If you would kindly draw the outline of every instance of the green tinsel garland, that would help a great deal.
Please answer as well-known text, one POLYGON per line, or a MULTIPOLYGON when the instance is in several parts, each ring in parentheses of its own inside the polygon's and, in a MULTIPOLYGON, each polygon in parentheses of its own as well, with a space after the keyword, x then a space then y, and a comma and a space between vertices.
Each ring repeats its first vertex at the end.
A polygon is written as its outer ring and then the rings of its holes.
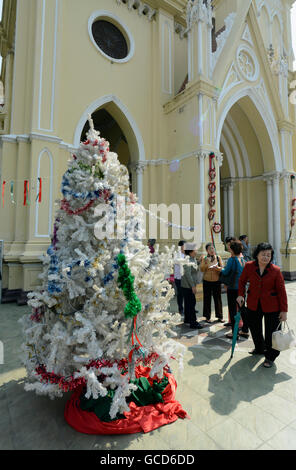
POLYGON ((120 253, 117 258, 117 261, 119 266, 118 285, 122 290, 128 302, 126 305, 124 312, 126 318, 134 318, 141 311, 142 307, 141 303, 134 290, 134 276, 132 276, 131 272, 126 262, 125 254, 120 253))
MULTIPOLYGON (((88 172, 91 174, 92 172, 92 167, 89 165, 85 164, 81 162, 77 162, 77 164, 81 170, 88 172)), ((95 168, 94 176, 100 179, 104 179, 104 175, 100 168, 98 164, 97 165, 96 163, 95 168)), ((74 167, 74 168, 68 170, 69 173, 73 173, 77 168, 74 167)))

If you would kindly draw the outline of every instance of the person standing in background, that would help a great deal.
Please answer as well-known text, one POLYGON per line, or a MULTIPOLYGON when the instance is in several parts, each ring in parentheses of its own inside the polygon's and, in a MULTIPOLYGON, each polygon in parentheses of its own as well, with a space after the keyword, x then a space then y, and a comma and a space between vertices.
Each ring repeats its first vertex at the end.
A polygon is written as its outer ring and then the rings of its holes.
MULTIPOLYGON (((229 249, 231 242, 235 241, 236 239, 232 236, 228 236, 230 237, 226 237, 225 242, 225 250, 229 252, 230 251, 229 249)), ((232 326, 231 325, 231 322, 229 310, 228 311, 228 322, 223 326, 228 327, 232 326)), ((227 292, 227 286, 224 286, 226 290, 227 292)))
MULTIPOLYGON (((243 247, 240 241, 236 240, 236 241, 231 242, 229 249, 231 254, 231 256, 228 260, 226 267, 222 269, 221 267, 215 266, 211 268, 220 272, 225 276, 231 276, 232 280, 231 284, 227 286, 227 297, 231 323, 232 331, 233 332, 235 320, 235 318, 237 311, 237 305, 236 301, 238 294, 238 285, 241 274, 245 265, 245 262, 242 255, 242 251, 243 247)), ((247 326, 243 324, 241 336, 249 337, 247 326)), ((226 335, 227 338, 232 339, 233 333, 226 335)))
POLYGON ((155 253, 155 249, 154 246, 156 242, 156 239, 149 239, 148 242, 148 246, 151 254, 154 254, 155 253))
POLYGON ((248 236, 246 235, 241 235, 239 238, 243 246, 243 250, 242 253, 245 260, 247 262, 252 260, 248 238, 248 236))
POLYGON ((191 329, 201 329, 204 327, 198 322, 197 322, 195 309, 196 301, 196 286, 198 282, 198 266, 196 257, 197 251, 197 245, 194 243, 185 243, 184 247, 185 249, 185 255, 190 257, 189 260, 191 264, 189 265, 184 264, 184 273, 181 279, 181 286, 183 290, 184 300, 184 323, 189 324, 191 329))
POLYGON ((212 322, 210 321, 211 315, 211 299, 213 294, 215 308, 215 315, 219 322, 224 323, 223 316, 221 293, 221 284, 219 280, 219 272, 209 268, 211 268, 216 265, 217 266, 223 267, 221 257, 216 255, 214 247, 212 243, 208 243, 206 246, 207 256, 201 258, 201 262, 200 269, 204 274, 203 281, 203 315, 206 319, 207 324, 212 322))
MULTIPOLYGON (((183 315, 184 313, 184 309, 183 305, 184 301, 183 290, 181 286, 181 268, 180 264, 175 264, 174 267, 174 281, 176 292, 179 314, 183 315)), ((185 258, 184 249, 185 241, 181 240, 180 242, 179 240, 178 246, 181 247, 181 258, 185 258)))

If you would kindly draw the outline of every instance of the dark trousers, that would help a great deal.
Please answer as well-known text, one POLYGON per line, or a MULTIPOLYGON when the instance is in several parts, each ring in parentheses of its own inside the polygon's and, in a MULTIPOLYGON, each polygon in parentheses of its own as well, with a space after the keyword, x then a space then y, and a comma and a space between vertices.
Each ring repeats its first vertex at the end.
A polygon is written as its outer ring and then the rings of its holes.
MULTIPOLYGON (((237 313, 237 304, 236 300, 238 296, 238 289, 229 289, 228 287, 227 292, 227 296, 228 304, 230 319, 232 330, 233 331, 235 320, 234 318, 237 313)), ((248 316, 245 308, 244 307, 240 309, 241 315, 241 316, 243 323, 242 332, 247 333, 248 333, 249 329, 248 322, 248 316)))
POLYGON ((219 281, 215 282, 203 281, 203 316, 209 321, 211 317, 211 299, 213 295, 215 307, 215 314, 216 318, 221 319, 223 318, 222 304, 221 293, 221 284, 219 281))
POLYGON ((177 296, 178 310, 180 314, 182 314, 184 313, 183 300, 184 300, 183 295, 183 290, 181 286, 181 280, 175 279, 176 294, 177 296))
POLYGON ((255 347, 258 352, 264 352, 266 359, 273 361, 279 356, 280 352, 272 348, 272 334, 278 327, 280 322, 279 319, 279 312, 265 313, 263 312, 260 303, 256 312, 248 309, 247 310, 249 326, 251 331, 252 337, 255 347), (262 322, 264 316, 265 330, 265 338, 263 337, 262 322))
POLYGON ((196 299, 194 294, 193 293, 191 288, 183 288, 184 304, 184 323, 190 323, 190 326, 193 326, 196 322, 196 315, 195 311, 196 299))

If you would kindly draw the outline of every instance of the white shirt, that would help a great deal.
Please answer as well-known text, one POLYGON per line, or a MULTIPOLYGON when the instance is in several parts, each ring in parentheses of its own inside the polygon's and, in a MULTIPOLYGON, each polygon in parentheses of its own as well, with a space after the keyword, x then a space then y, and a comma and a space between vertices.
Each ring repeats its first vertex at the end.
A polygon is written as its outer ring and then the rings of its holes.
MULTIPOLYGON (((178 280, 181 280, 182 275, 181 274, 181 265, 179 264, 175 264, 174 267, 174 278, 178 280)), ((185 259, 185 254, 181 252, 180 251, 181 258, 185 259)))

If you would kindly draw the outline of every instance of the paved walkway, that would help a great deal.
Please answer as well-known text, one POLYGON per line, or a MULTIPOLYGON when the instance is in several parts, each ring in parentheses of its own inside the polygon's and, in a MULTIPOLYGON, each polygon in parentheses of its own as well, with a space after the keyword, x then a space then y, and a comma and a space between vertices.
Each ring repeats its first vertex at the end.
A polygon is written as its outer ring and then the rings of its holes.
MULTIPOLYGON (((78 433, 68 426, 63 417, 64 406, 69 394, 60 399, 53 400, 23 391, 23 384, 25 373, 19 358, 19 349, 22 342, 21 329, 17 321, 27 310, 27 307, 19 307, 14 304, 0 306, 0 339, 4 344, 4 364, 0 366, 0 449, 26 449, 43 450, 47 449, 140 450, 180 450, 259 449, 263 450, 282 449, 296 450, 296 350, 285 351, 280 355, 272 369, 262 368, 263 358, 249 356, 247 351, 252 348, 251 340, 239 341, 234 357, 230 362, 230 353, 231 341, 223 338, 227 329, 219 323, 198 331, 193 331, 181 325, 178 328, 178 338, 187 348, 183 372, 174 371, 178 383, 177 398, 192 419, 180 420, 147 434, 141 434, 117 436, 91 436, 78 433)), ((289 299, 289 325, 296 333, 296 283, 286 283, 289 299)), ((224 318, 227 317, 226 299, 223 294, 224 318)), ((200 311, 203 305, 198 304, 200 311)), ((173 302, 172 309, 176 308, 173 302)))

